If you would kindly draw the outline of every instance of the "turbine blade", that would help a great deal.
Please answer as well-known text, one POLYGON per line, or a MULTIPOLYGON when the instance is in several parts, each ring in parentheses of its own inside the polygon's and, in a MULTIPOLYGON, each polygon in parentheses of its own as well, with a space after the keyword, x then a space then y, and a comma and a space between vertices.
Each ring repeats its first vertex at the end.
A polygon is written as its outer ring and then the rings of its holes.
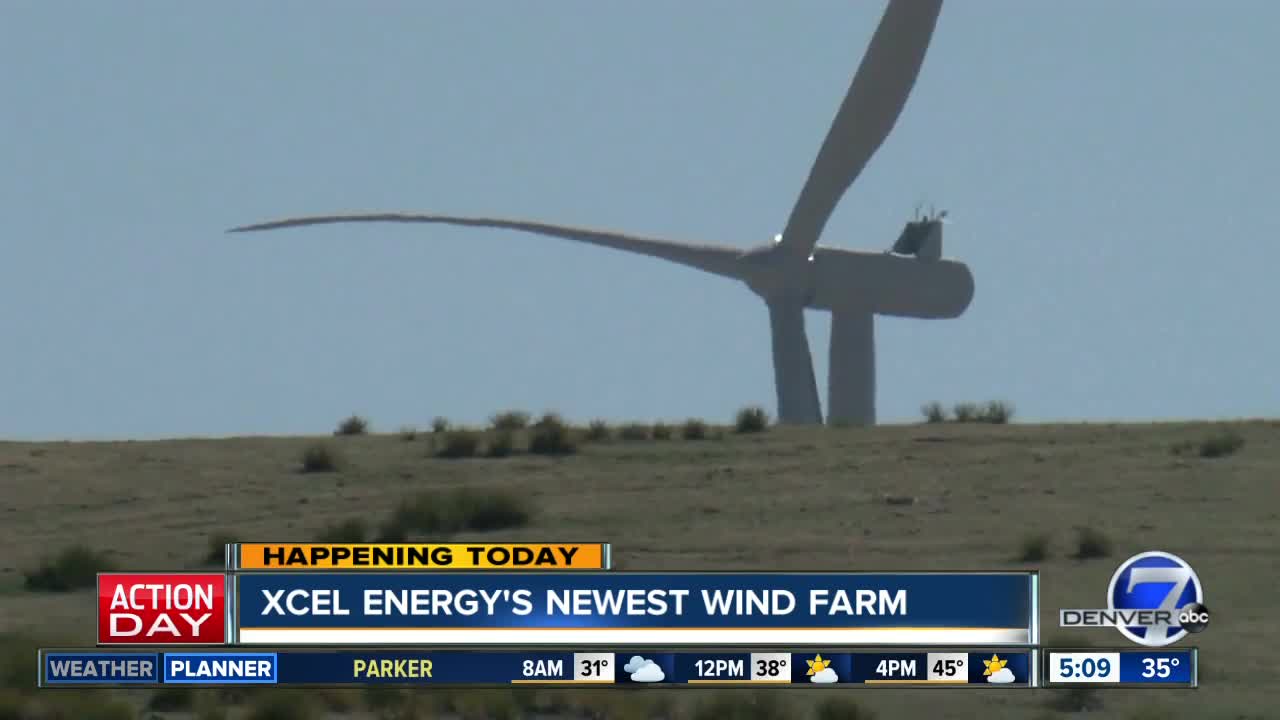
POLYGON ((942 0, 890 0, 886 10, 839 109, 783 231, 782 245, 805 257, 812 251, 837 203, 887 137, 897 120, 916 81, 941 9, 942 0))
POLYGON ((803 305, 798 303, 774 302, 768 304, 770 316, 773 358, 778 407, 778 422, 785 424, 822 424, 822 418, 820 402, 805 325, 803 305))
POLYGON ((227 231, 236 233, 325 224, 373 222, 441 224, 514 230, 572 240, 658 258, 726 277, 742 279, 738 259, 742 253, 740 249, 726 246, 689 243, 649 238, 615 232, 528 221, 491 218, 409 213, 364 213, 292 218, 237 227, 227 231))

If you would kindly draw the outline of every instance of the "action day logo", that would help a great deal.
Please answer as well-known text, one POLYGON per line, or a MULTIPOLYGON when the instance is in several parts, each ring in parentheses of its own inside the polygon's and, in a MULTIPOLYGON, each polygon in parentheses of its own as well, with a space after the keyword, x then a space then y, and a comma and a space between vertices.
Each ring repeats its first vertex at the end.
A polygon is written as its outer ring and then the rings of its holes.
POLYGON ((1203 588, 1197 575, 1190 565, 1178 556, 1156 550, 1133 556, 1120 565, 1112 577, 1107 592, 1108 610, 1061 610, 1060 627, 1114 627, 1129 640, 1146 647, 1161 647, 1176 643, 1188 634, 1202 632, 1209 624, 1209 610, 1203 603, 1204 597, 1203 588))

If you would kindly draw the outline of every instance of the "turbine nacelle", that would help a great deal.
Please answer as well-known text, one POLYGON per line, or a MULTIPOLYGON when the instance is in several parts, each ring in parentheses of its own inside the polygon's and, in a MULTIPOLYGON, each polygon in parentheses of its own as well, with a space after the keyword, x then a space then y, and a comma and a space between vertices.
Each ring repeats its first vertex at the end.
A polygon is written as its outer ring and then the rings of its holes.
POLYGON ((947 211, 935 212, 931 210, 929 214, 921 216, 918 210, 915 219, 907 222, 898 238, 888 253, 914 256, 920 260, 938 261, 942 255, 942 227, 946 221, 947 211))

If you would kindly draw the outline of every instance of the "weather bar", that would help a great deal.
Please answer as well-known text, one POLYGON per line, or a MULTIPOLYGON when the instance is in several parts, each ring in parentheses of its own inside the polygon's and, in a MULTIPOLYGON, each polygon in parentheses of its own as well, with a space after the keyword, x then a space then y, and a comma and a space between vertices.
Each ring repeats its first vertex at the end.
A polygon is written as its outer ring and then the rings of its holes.
POLYGON ((40 650, 40 687, 102 687, 183 685, 209 687, 239 685, 306 686, 398 685, 481 686, 548 685, 571 687, 583 685, 691 687, 726 686, 901 687, 1034 687, 1037 674, 1035 649, 997 649, 924 652, 901 650, 806 652, 665 652, 627 649, 613 652, 463 651, 332 649, 279 649, 243 651, 183 650, 124 651, 76 649, 40 650))
POLYGON ((1193 688, 1198 687, 1198 648, 1175 650, 1151 650, 1139 648, 1118 649, 1044 649, 1044 683, 1046 687, 1107 686, 1116 687, 1152 687, 1156 686, 1193 688))

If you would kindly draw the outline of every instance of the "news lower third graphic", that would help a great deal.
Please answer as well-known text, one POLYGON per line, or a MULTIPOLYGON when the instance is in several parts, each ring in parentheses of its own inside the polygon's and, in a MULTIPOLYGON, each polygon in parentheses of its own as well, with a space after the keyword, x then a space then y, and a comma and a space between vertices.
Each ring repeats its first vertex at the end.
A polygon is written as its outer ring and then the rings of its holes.
POLYGON ((1039 573, 1035 570, 942 572, 623 572, 614 570, 608 543, 356 544, 228 544, 226 568, 217 572, 114 572, 98 574, 96 648, 39 649, 39 687, 218 687, 244 685, 294 687, 420 686, 505 687, 516 685, 647 687, 751 686, 829 687, 1197 687, 1198 650, 1165 647, 1206 628, 1210 619, 1200 578, 1186 561, 1165 551, 1144 552, 1124 561, 1109 580, 1106 609, 1061 609, 1060 625, 1070 628, 1113 627, 1138 648, 1045 649, 1041 646, 1039 573))
POLYGON ((1059 625, 1064 628, 1114 627, 1128 640, 1145 647, 1162 647, 1174 644, 1188 635, 1204 631, 1209 624, 1210 614, 1204 603, 1204 591, 1198 576, 1189 563, 1177 556, 1163 551, 1151 551, 1135 555, 1122 563, 1114 573, 1107 588, 1108 607, 1104 609, 1061 609, 1059 625))

